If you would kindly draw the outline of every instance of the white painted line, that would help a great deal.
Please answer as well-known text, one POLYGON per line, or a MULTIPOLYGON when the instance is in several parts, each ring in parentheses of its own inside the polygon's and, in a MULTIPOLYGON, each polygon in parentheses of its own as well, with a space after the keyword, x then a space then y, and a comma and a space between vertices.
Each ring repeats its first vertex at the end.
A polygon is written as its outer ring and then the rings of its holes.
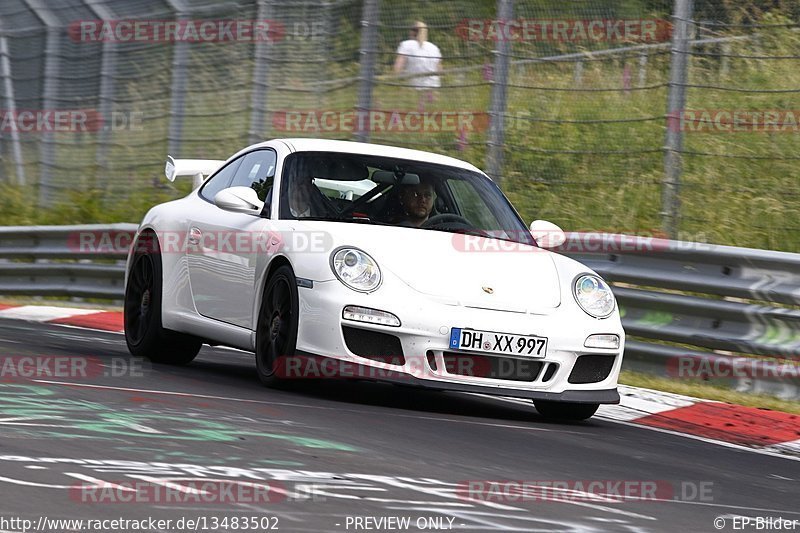
MULTIPOLYGON (((55 324, 47 324, 49 325, 67 328, 77 329, 85 331, 104 333, 115 334, 119 335, 124 334, 124 330, 116 330, 100 329, 87 326, 80 326, 69 324, 53 323, 55 324)), ((92 340, 90 339, 83 339, 86 340, 92 340)), ((104 341, 106 339, 101 339, 104 341)))
POLYGON ((26 306, 16 307, 3 310, 0 310, 0 318, 16 319, 43 322, 77 316, 95 314, 101 311, 90 309, 68 308, 61 307, 28 305, 26 306))
POLYGON ((764 449, 773 451, 777 453, 786 453, 800 455, 800 440, 797 440, 768 446, 764 449))
POLYGON ((609 419, 608 422, 615 423, 632 427, 674 435, 734 449, 741 451, 745 451, 775 457, 797 461, 800 461, 800 456, 795 456, 778 453, 770 450, 773 447, 754 448, 694 435, 682 433, 672 430, 651 426, 638 424, 634 422, 630 422, 621 420, 615 420, 609 419))
POLYGON ((27 486, 46 488, 67 489, 74 488, 74 485, 64 485, 52 484, 40 483, 0 476, 0 482, 5 482, 18 485, 27 486))
POLYGON ((89 487, 77 484, 73 487, 77 490, 89 488, 109 488, 129 492, 137 492, 137 489, 123 486, 115 483, 109 482, 83 474, 79 473, 65 472, 65 475, 93 484, 93 487, 89 487))
POLYGON ((206 491, 177 483, 173 483, 168 479, 156 478, 144 475, 128 475, 128 477, 145 481, 151 484, 158 485, 189 494, 203 495, 205 496, 210 494, 206 491))

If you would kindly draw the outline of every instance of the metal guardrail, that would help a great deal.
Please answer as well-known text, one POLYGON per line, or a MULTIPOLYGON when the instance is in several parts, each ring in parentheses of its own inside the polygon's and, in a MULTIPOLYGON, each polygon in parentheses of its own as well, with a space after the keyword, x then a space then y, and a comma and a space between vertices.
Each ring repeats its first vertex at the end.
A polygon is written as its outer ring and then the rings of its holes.
POLYGON ((0 295, 25 295, 122 300, 124 296, 124 274, 127 249, 123 244, 130 242, 138 226, 134 224, 100 224, 96 225, 0 227, 0 295), (107 241, 102 240, 101 235, 107 235, 107 241), (91 237, 91 244, 86 240, 91 237))
MULTIPOLYGON (((739 389, 800 399, 800 254, 769 251, 635 236, 595 233, 568 233, 566 242, 557 250, 584 263, 613 284, 627 335, 625 368, 679 378, 682 369, 696 374, 707 370, 710 379, 724 375, 739 389)), ((124 260, 137 226, 133 224, 32 227, 0 227, 0 295, 59 296, 123 300, 124 260)))
POLYGON ((625 367, 669 377, 688 377, 692 374, 706 374, 710 380, 723 379, 741 390, 774 394, 800 399, 800 254, 614 234, 570 233, 566 243, 558 250, 587 265, 613 284, 628 339, 625 352, 625 367))

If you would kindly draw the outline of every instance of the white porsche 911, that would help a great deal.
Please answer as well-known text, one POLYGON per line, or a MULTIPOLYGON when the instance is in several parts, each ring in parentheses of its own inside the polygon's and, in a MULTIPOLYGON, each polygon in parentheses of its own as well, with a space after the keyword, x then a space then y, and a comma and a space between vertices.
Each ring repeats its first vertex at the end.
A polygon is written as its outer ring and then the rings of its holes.
POLYGON ((591 417, 602 403, 618 403, 617 384, 625 338, 615 300, 607 284, 587 266, 546 249, 563 243, 564 233, 550 222, 534 221, 529 229, 490 177, 466 162, 426 152, 368 144, 312 139, 281 139, 249 146, 226 161, 167 159, 167 177, 192 176, 197 186, 187 197, 153 207, 142 220, 128 259, 125 298, 125 333, 130 352, 157 362, 185 365, 195 357, 203 343, 230 346, 254 352, 258 376, 268 386, 302 378, 349 377, 400 382, 416 386, 532 399, 538 411, 546 417, 579 420, 591 417))

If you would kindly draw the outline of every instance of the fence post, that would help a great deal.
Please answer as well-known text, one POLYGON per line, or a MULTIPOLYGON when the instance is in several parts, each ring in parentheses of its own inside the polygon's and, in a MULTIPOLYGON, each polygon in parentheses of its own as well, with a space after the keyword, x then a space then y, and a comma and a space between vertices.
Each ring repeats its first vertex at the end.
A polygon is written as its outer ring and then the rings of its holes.
POLYGON ((361 63, 360 67, 358 96, 356 107, 357 122, 355 139, 360 142, 368 142, 370 136, 368 116, 371 108, 372 92, 374 82, 378 32, 379 14, 379 0, 364 0, 361 24, 362 28, 360 50, 359 54, 361 63))
MULTIPOLYGON (((60 44, 63 29, 58 19, 50 10, 43 0, 23 0, 26 5, 45 26, 46 30, 45 57, 42 96, 42 108, 46 111, 53 110, 57 107, 55 103, 59 94, 60 58, 63 53, 60 44)), ((52 192, 51 175, 55 162, 55 150, 53 133, 48 131, 42 131, 40 141, 40 156, 39 199, 40 205, 49 205, 53 197, 52 192)))
POLYGON ((673 16, 674 20, 671 53, 670 78, 668 85, 667 124, 665 140, 664 171, 662 182, 662 206, 661 213, 663 230, 671 239, 676 239, 679 227, 680 211, 680 200, 679 196, 682 166, 683 133, 681 129, 681 118, 686 102, 686 85, 688 77, 688 59, 691 19, 693 15, 693 0, 675 0, 673 16))
POLYGON ((583 63, 582 59, 575 62, 573 79, 573 83, 578 86, 582 83, 583 77, 583 63))
POLYGON ((720 45, 720 51, 722 55, 720 63, 720 77, 722 78, 726 77, 729 73, 730 61, 730 56, 732 53, 732 47, 730 42, 725 42, 720 45))
MULTIPOLYGON (((169 118, 167 146, 168 153, 177 157, 180 153, 182 137, 187 83, 187 73, 189 58, 189 44, 184 40, 179 40, 173 44, 171 99, 169 118)), ((189 17, 190 13, 188 8, 183 0, 166 0, 170 8, 174 10, 176 21, 180 21, 189 17)))
MULTIPOLYGON (((270 88, 269 70, 271 55, 271 48, 275 44, 268 40, 256 42, 254 52, 255 59, 253 69, 250 124, 248 135, 250 145, 264 140, 264 126, 265 114, 267 110, 268 92, 270 88)), ((258 0, 258 21, 272 20, 273 8, 272 0, 258 0)))
MULTIPOLYGON (((507 104, 507 85, 509 73, 509 58, 510 44, 508 39, 498 38, 494 52, 495 56, 492 83, 489 115, 490 119, 489 137, 487 143, 487 172, 499 186, 502 176, 504 153, 505 127, 505 115, 507 104)), ((503 24, 507 23, 513 19, 513 0, 497 0, 497 19, 503 24)))
MULTIPOLYGON (((100 82, 98 102, 98 113, 102 122, 98 135, 98 144, 96 154, 96 161, 103 175, 97 176, 102 180, 107 179, 108 163, 108 152, 114 126, 113 106, 115 89, 116 65, 116 57, 117 45, 111 40, 106 40, 102 46, 102 56, 100 70, 100 82)), ((85 5, 91 10, 94 15, 105 22, 113 20, 115 16, 103 5, 92 1, 84 0, 85 5)))
MULTIPOLYGON (((0 36, 0 72, 2 75, 4 85, 5 101, 6 111, 16 117, 16 106, 11 68, 10 53, 7 36, 0 36)), ((15 166, 17 182, 19 186, 24 186, 26 181, 24 171, 19 133, 16 128, 11 128, 10 134, 11 140, 11 147, 15 166)))
POLYGON ((641 51, 639 57, 639 68, 638 83, 638 87, 644 87, 646 84, 647 75, 648 53, 645 51, 641 51))

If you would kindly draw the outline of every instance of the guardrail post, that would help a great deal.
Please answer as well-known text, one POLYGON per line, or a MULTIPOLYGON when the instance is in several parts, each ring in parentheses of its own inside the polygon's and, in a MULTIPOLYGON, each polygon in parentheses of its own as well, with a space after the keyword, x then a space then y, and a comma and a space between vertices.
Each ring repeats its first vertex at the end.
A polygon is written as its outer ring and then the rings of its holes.
MULTIPOLYGON (((504 156, 505 124, 505 116, 507 104, 507 85, 509 73, 509 59, 510 43, 508 39, 499 38, 495 45, 494 75, 492 79, 490 110, 490 126, 487 151, 487 172, 499 186, 502 178, 502 172, 504 156)), ((497 19, 503 24, 508 23, 513 17, 513 0, 497 0, 497 19)))
POLYGON ((356 140, 360 142, 368 142, 370 136, 368 115, 371 108, 372 92, 374 81, 376 56, 378 51, 377 46, 379 15, 379 0, 365 0, 363 8, 361 24, 362 28, 361 34, 360 55, 361 64, 360 68, 358 96, 356 107, 357 116, 356 127, 356 140))
POLYGON ((671 54, 670 79, 668 85, 667 124, 665 146, 664 175, 662 181, 662 227, 666 234, 673 239, 677 237, 680 215, 680 201, 679 196, 682 167, 683 132, 681 130, 681 118, 686 102, 686 85, 688 77, 688 56, 694 0, 675 0, 673 17, 674 21, 671 54))

